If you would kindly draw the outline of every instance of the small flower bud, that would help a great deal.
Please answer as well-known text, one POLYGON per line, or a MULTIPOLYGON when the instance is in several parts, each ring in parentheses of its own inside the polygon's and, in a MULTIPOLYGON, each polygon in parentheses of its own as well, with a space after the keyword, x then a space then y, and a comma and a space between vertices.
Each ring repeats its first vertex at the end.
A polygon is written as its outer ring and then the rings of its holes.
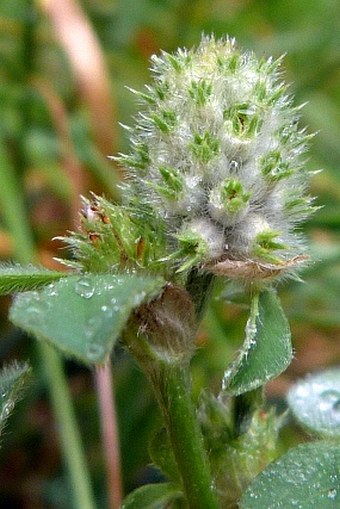
POLYGON ((251 193, 245 191, 241 182, 236 179, 231 178, 224 181, 210 192, 209 201, 209 210, 211 217, 225 226, 230 226, 239 222, 244 218, 248 211, 248 204, 251 193))
POLYGON ((183 258, 184 262, 178 270, 181 272, 205 261, 218 258, 223 252, 223 245, 224 237, 222 232, 212 222, 207 219, 197 219, 183 225, 179 234, 177 234, 177 238, 179 246, 179 250, 175 257, 183 258))

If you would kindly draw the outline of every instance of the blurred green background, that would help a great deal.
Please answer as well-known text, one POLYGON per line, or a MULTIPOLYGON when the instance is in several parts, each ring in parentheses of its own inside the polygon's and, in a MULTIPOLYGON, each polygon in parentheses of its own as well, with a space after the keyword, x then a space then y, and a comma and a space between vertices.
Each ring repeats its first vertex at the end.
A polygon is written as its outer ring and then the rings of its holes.
MULTIPOLYGON (((340 2, 336 0, 195 0, 39 0, 3 0, 0 4, 0 259, 26 262, 32 259, 50 267, 60 267, 54 260, 54 256, 64 256, 60 242, 50 240, 75 226, 78 220, 79 196, 93 190, 117 198, 116 184, 120 173, 106 156, 126 149, 127 140, 118 123, 131 124, 138 105, 125 85, 139 90, 149 79, 149 58, 151 54, 197 44, 202 33, 234 36, 242 48, 254 50, 258 56, 279 56, 284 53, 283 71, 298 104, 307 102, 303 109, 301 123, 318 134, 312 141, 307 165, 314 170, 324 170, 313 177, 312 192, 322 207, 306 225, 313 262, 303 275, 304 283, 290 282, 278 288, 292 327, 296 356, 289 370, 267 386, 268 400, 283 408, 285 393, 293 380, 305 374, 340 362, 340 71, 340 2)), ((13 415, 2 439, 0 454, 0 508, 70 508, 70 499, 58 443, 58 437, 33 339, 26 337, 7 322, 9 298, 0 300, 0 356, 2 364, 14 359, 29 359, 35 369, 33 382, 13 415)), ((145 482, 157 479, 158 473, 148 465, 147 440, 159 419, 153 396, 140 371, 125 352, 118 348, 113 360, 123 463, 124 484, 126 492, 145 482)), ((222 373, 242 340, 247 308, 228 301, 236 299, 238 289, 220 282, 197 339, 200 348, 193 362, 194 389, 197 396, 203 387, 218 391, 222 373)), ((67 360, 66 367, 100 507, 105 507, 105 482, 92 373, 78 364, 67 360)), ((290 422, 282 434, 282 448, 308 438, 290 422)))

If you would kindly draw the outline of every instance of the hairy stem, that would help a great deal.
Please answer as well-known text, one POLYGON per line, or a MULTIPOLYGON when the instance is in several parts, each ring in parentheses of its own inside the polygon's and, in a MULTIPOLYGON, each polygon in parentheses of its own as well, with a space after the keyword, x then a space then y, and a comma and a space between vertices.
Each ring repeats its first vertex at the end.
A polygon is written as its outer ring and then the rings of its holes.
POLYGON ((154 361, 157 363, 154 370, 149 371, 153 386, 162 411, 168 433, 182 481, 185 495, 190 509, 218 509, 218 504, 213 488, 207 456, 203 444, 203 439, 195 413, 195 410, 191 395, 191 387, 189 366, 154 361))
POLYGON ((195 336, 197 328, 196 309, 188 292, 180 286, 168 284, 163 290, 162 295, 139 309, 131 319, 128 326, 125 330, 124 339, 128 347, 149 377, 162 412, 182 483, 183 491, 190 509, 218 509, 218 504, 216 494, 213 486, 208 459, 204 447, 203 438, 191 394, 190 361, 195 349, 195 336))
POLYGON ((114 401, 113 386, 111 367, 110 363, 106 363, 105 366, 98 366, 95 373, 96 381, 97 397, 99 408, 102 433, 102 437, 103 447, 106 464, 107 479, 108 507, 111 509, 119 509, 122 501, 122 486, 120 462, 119 439, 118 434, 115 405, 114 401))

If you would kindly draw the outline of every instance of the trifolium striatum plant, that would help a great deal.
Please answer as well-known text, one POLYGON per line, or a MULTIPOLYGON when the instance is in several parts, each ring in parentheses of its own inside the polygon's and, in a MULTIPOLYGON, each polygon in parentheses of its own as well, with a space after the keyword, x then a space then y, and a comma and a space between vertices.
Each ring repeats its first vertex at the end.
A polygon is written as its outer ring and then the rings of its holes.
MULTIPOLYGON (((92 194, 83 200, 79 229, 63 239, 71 247, 73 258, 62 261, 72 269, 67 275, 29 270, 29 280, 22 269, 14 269, 23 279, 15 282, 15 289, 33 290, 17 297, 11 311, 12 320, 27 331, 52 343, 63 352, 91 365, 108 365, 114 344, 119 338, 136 359, 151 383, 163 417, 163 427, 149 447, 151 459, 170 482, 142 488, 128 496, 122 507, 128 509, 147 507, 206 509, 236 507, 249 483, 277 456, 277 434, 284 420, 264 405, 263 386, 287 367, 293 357, 289 327, 272 283, 296 274, 309 258, 299 227, 315 208, 308 192, 309 171, 306 166, 305 153, 310 137, 299 125, 299 112, 281 79, 281 60, 259 59, 251 52, 241 52, 233 39, 203 36, 199 45, 192 50, 180 49, 173 54, 164 52, 152 58, 152 80, 142 92, 135 91, 141 106, 133 127, 125 127, 130 145, 128 153, 112 157, 124 170, 120 203, 112 203, 106 198, 92 194), (243 345, 226 368, 218 396, 204 391, 199 401, 194 402, 191 389, 190 362, 196 350, 195 336, 213 284, 218 276, 227 284, 232 278, 241 281, 251 306, 243 345), (34 321, 27 311, 34 308, 34 321)), ((13 274, 4 268, 1 278, 13 274)), ((5 288, 14 289, 12 279, 5 288)))

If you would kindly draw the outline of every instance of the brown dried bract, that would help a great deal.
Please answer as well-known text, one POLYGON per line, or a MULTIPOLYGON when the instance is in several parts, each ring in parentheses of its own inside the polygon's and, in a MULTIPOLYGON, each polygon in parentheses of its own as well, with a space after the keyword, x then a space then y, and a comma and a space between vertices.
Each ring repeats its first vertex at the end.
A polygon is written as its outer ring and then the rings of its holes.
POLYGON ((226 259, 204 265, 204 269, 216 275, 223 276, 233 279, 238 279, 248 281, 268 280, 273 279, 300 265, 310 258, 306 255, 298 255, 288 260, 283 261, 279 264, 273 264, 250 260, 238 260, 226 259))

